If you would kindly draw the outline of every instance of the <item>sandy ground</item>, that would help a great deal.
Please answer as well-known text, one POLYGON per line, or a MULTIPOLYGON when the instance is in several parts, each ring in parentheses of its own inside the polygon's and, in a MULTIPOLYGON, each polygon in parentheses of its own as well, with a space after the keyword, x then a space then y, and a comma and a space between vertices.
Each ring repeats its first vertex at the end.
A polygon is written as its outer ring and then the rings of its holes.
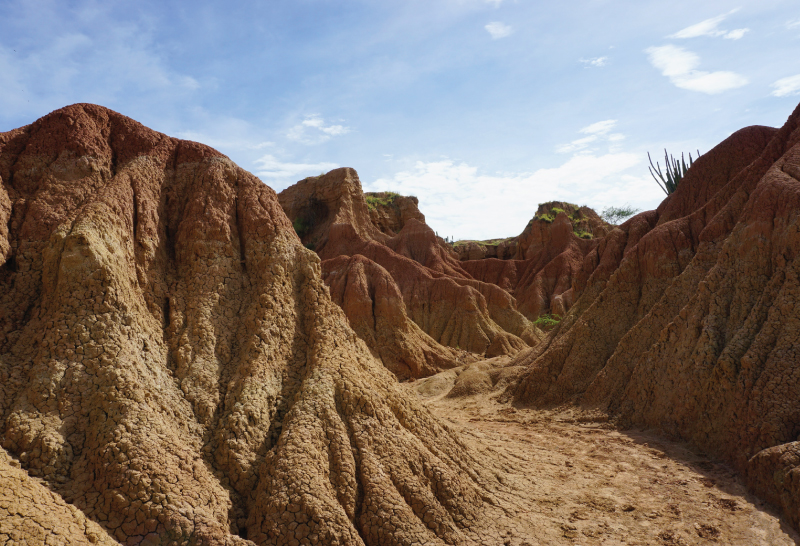
POLYGON ((780 546, 800 544, 800 538, 773 508, 749 493, 730 468, 711 460, 686 444, 668 441, 651 433, 639 431, 620 431, 574 409, 551 411, 517 409, 497 403, 489 393, 454 399, 445 398, 448 382, 433 378, 406 384, 435 414, 460 433, 463 440, 496 476, 499 486, 493 491, 495 501, 507 516, 498 519, 499 544, 515 546, 552 545, 704 545, 780 546))

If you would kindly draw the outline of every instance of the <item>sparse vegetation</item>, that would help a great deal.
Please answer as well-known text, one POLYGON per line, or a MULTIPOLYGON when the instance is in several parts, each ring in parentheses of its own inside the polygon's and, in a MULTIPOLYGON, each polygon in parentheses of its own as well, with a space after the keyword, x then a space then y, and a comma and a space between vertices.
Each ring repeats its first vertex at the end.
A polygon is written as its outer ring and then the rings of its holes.
POLYGON ((558 325, 562 319, 559 315, 553 314, 543 314, 536 319, 533 324, 543 330, 548 331, 558 325))
MULTIPOLYGON (((498 245, 503 242, 513 239, 513 237, 508 237, 506 238, 502 238, 487 240, 463 240, 455 241, 451 238, 449 242, 453 243, 454 248, 472 243, 475 243, 481 246, 487 246, 498 245)), ((445 239, 446 243, 449 240, 445 239)))
POLYGON ((401 195, 395 192, 388 191, 386 192, 381 192, 377 194, 371 194, 369 193, 365 194, 365 199, 369 210, 374 210, 379 206, 390 206, 394 204, 394 201, 401 195))
POLYGON ((311 227, 308 222, 304 221, 303 218, 297 217, 293 223, 293 227, 297 234, 301 239, 310 231, 311 227))
MULTIPOLYGON (((678 185, 689 169, 693 164, 693 158, 689 152, 689 165, 687 166, 682 152, 680 162, 665 150, 665 174, 662 174, 659 163, 654 166, 648 151, 648 156, 650 163, 649 169, 651 174, 656 182, 667 195, 671 194, 676 190, 678 185)), ((699 149, 696 156, 700 156, 699 149)))
POLYGON ((566 213, 573 223, 577 222, 583 219, 583 215, 580 211, 580 206, 570 203, 563 203, 571 208, 571 210, 567 210, 563 208, 555 206, 549 209, 549 211, 544 213, 535 215, 529 224, 534 221, 543 221, 548 223, 552 223, 560 212, 566 213))
POLYGON ((608 207, 602 211, 601 216, 605 222, 613 225, 617 225, 622 221, 631 216, 641 211, 628 205, 621 207, 608 207))

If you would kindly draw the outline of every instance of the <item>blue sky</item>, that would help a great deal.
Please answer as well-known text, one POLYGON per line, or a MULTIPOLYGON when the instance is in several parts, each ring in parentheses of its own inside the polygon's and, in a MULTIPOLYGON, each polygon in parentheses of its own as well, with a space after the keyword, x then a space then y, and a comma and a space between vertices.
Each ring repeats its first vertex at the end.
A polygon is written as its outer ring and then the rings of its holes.
POLYGON ((671 152, 707 151, 738 128, 753 124, 781 126, 800 100, 800 4, 795 0, 721 1, 576 0, 565 2, 510 0, 274 0, 267 2, 225 2, 0 0, 0 132, 24 125, 68 103, 91 102, 107 106, 167 134, 211 144, 278 191, 300 179, 339 166, 355 167, 366 191, 392 190, 418 196, 429 223, 442 237, 483 238, 518 235, 541 202, 556 199, 602 208, 627 204, 642 209, 655 208, 664 196, 648 174, 646 151, 660 159, 665 147, 671 152))

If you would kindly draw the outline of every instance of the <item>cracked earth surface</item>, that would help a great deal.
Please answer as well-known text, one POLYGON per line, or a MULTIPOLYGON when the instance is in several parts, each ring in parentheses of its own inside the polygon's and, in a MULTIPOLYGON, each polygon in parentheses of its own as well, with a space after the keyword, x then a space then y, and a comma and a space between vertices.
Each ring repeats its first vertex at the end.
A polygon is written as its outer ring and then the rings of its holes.
MULTIPOLYGON (((433 413, 457 430, 464 442, 485 457, 486 464, 492 465, 503 487, 498 493, 509 519, 497 527, 506 529, 503 543, 510 546, 561 545, 700 545, 713 544, 778 546, 800 544, 800 537, 772 507, 747 492, 742 482, 728 466, 716 462, 684 443, 670 441, 646 431, 619 431, 595 416, 570 408, 547 411, 515 408, 495 402, 489 394, 457 399, 427 393, 418 395, 433 413)), ((405 384, 416 393, 420 382, 405 384)))

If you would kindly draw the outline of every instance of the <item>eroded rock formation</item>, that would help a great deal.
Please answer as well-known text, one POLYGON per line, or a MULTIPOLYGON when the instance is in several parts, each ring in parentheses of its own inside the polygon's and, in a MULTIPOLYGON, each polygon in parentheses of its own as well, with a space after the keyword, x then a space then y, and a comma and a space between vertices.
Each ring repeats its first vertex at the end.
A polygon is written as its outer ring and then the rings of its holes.
MULTIPOLYGON (((480 530, 491 528, 478 466, 451 432, 397 388, 395 379, 357 337, 323 283, 319 257, 302 246, 272 190, 213 149, 154 132, 128 118, 96 105, 73 105, 0 137, 0 423, 1 535, 36 538, 27 523, 71 533, 70 543, 115 539, 126 544, 454 544, 480 542, 480 530)), ((361 229, 355 217, 349 229, 361 229)))
POLYGON ((538 342, 542 334, 517 310, 515 299, 497 285, 475 280, 461 265, 425 223, 414 217, 406 218, 398 234, 388 235, 372 222, 358 176, 353 169, 341 168, 320 176, 302 180, 279 194, 280 203, 308 246, 322 257, 326 283, 331 287, 333 298, 342 306, 354 328, 388 367, 403 377, 419 377, 461 364, 460 351, 490 356, 514 353, 538 342), (424 359, 412 365, 411 356, 424 355, 424 359), (391 304, 376 299, 376 289, 381 298, 387 297, 391 304), (392 325, 396 332, 380 331, 392 325), (357 256, 356 260, 342 260, 357 256))
POLYGON ((393 192, 368 192, 364 194, 367 202, 371 222, 384 233, 391 236, 399 233, 407 222, 413 219, 425 224, 425 216, 418 210, 419 199, 414 196, 403 196, 393 192))
POLYGON ((512 363, 528 368, 513 394, 518 401, 543 407, 570 401, 609 412, 620 424, 653 427, 690 441, 735 465, 757 492, 783 508, 796 526, 800 521, 800 460, 797 455, 800 426, 799 319, 800 275, 800 107, 780 130, 757 126, 740 130, 699 158, 675 192, 657 210, 643 213, 612 230, 587 256, 573 284, 576 303, 550 342, 519 354, 512 363))
POLYGON ((513 259, 490 258, 469 254, 468 259, 461 261, 461 265, 474 279, 497 285, 515 298, 518 310, 532 321, 545 314, 564 316, 574 302, 573 285, 587 255, 599 245, 610 228, 592 209, 561 202, 549 202, 539 206, 536 214, 519 236, 503 242, 496 248, 515 249, 513 259))

